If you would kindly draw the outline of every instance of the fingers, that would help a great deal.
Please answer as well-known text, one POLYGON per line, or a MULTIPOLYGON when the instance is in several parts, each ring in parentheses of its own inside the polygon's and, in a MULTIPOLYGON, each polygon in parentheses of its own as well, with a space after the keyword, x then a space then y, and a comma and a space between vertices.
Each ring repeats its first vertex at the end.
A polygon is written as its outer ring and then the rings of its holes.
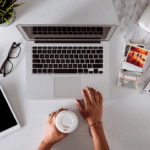
POLYGON ((48 118, 47 122, 50 123, 53 121, 54 113, 53 113, 49 115, 48 118))
POLYGON ((65 109, 62 108, 58 110, 55 114, 55 116, 57 116, 59 112, 63 111, 65 109))
POLYGON ((90 104, 90 100, 85 90, 84 89, 82 90, 83 98, 85 103, 85 107, 89 105, 90 104))
POLYGON ((96 89, 91 88, 94 94, 96 104, 97 102, 98 104, 100 100, 100 96, 98 92, 99 91, 94 90, 96 89))
POLYGON ((90 89, 92 88, 86 87, 88 93, 90 98, 91 103, 95 103, 95 99, 93 91, 90 89))
POLYGON ((75 100, 79 109, 80 113, 83 114, 81 113, 85 110, 84 109, 81 103, 79 102, 81 101, 75 100))

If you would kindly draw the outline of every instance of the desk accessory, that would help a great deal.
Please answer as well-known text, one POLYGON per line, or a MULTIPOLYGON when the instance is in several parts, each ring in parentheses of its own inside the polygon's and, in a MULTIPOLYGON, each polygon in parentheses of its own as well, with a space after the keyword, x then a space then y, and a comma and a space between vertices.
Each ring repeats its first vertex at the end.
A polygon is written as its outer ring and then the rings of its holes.
POLYGON ((15 131, 20 128, 20 125, 14 113, 8 100, 1 86, 0 88, 0 99, 1 97, 0 102, 0 120, 1 118, 0 125, 0 138, 14 131, 15 131))
POLYGON ((68 133, 72 132, 77 128, 78 124, 78 119, 77 115, 73 112, 68 110, 63 110, 65 111, 61 111, 57 116, 55 121, 56 125, 56 126, 58 129, 60 131, 64 133, 68 133))
POLYGON ((0 74, 3 74, 4 77, 11 72, 13 68, 13 64, 10 60, 10 59, 14 59, 18 58, 19 54, 20 56, 21 49, 20 44, 21 43, 17 44, 14 42, 11 47, 9 51, 8 55, 6 59, 2 65, 2 67, 0 69, 0 74))
POLYGON ((143 70, 145 64, 148 57, 149 51, 145 49, 144 48, 143 46, 130 44, 126 44, 125 50, 123 54, 123 58, 120 70, 119 71, 119 75, 117 85, 118 86, 126 87, 136 89, 140 89, 141 85, 143 70))
POLYGON ((150 32, 150 4, 143 13, 138 23, 140 27, 148 32, 150 32))
POLYGON ((23 4, 25 3, 17 4, 13 4, 18 0, 0 0, 0 27, 5 27, 10 25, 11 24, 12 24, 16 17, 16 13, 14 9, 14 8, 23 4))

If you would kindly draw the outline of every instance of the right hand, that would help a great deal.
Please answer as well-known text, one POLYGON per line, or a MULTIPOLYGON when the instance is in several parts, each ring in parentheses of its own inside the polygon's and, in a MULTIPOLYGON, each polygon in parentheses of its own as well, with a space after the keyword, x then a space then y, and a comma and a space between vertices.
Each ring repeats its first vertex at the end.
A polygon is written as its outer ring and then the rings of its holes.
POLYGON ((100 120, 101 122, 102 118, 102 110, 103 98, 100 92, 99 92, 92 88, 87 87, 87 92, 83 89, 82 91, 83 97, 85 104, 85 109, 83 106, 80 102, 79 100, 76 100, 79 110, 81 114, 85 119, 88 123, 90 125, 94 123, 95 123, 96 120, 100 120), (88 91, 88 95, 87 93, 88 91))

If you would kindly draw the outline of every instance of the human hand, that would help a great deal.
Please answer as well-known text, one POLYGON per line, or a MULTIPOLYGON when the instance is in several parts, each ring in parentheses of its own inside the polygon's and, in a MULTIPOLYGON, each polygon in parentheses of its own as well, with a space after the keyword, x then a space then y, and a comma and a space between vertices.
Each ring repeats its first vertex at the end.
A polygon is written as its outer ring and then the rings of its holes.
POLYGON ((57 128, 55 124, 55 120, 57 115, 58 115, 58 113, 64 110, 67 110, 62 108, 60 109, 56 112, 53 113, 48 116, 48 118, 46 128, 44 137, 43 142, 49 144, 54 144, 58 142, 66 136, 68 135, 68 134, 60 132, 57 128))
POLYGON ((79 110, 81 114, 85 119, 88 123, 90 125, 94 123, 95 123, 96 120, 100 120, 101 122, 102 116, 102 112, 103 98, 100 92, 99 92, 92 88, 87 87, 87 92, 83 89, 82 91, 83 97, 85 104, 85 109, 79 100, 76 100, 79 110), (88 91, 88 95, 87 93, 88 91))

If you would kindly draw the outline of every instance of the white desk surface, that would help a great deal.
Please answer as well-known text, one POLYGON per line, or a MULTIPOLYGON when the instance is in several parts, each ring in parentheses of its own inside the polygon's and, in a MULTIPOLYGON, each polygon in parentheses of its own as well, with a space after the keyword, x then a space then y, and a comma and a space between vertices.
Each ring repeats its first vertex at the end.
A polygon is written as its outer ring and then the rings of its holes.
MULTIPOLYGON (((48 21, 44 17, 44 14, 47 14, 48 7, 43 7, 46 8, 39 12, 34 10, 35 7, 41 9, 43 2, 48 3, 48 1, 42 1, 38 0, 35 2, 27 0, 29 1, 23 6, 21 6, 16 9, 17 13, 17 20, 10 26, 6 28, 0 28, 0 65, 3 62, 13 41, 21 43, 22 50, 21 54, 18 59, 14 61, 14 68, 11 74, 4 78, 0 74, 0 84, 4 90, 20 123, 22 128, 10 134, 5 137, 0 139, 0 150, 35 150, 41 142, 44 132, 48 114, 53 112, 57 110, 62 107, 67 108, 74 111, 78 115, 79 119, 79 125, 76 131, 72 133, 52 148, 54 150, 93 150, 93 143, 91 138, 88 132, 88 125, 81 116, 79 112, 75 102, 70 100, 56 101, 30 101, 25 98, 25 52, 24 47, 26 43, 25 41, 15 26, 16 24, 23 23, 39 23, 37 22, 47 23, 48 21), (39 18, 38 16, 41 14, 39 18), (43 18, 41 18, 42 14, 43 18)), ((116 86, 116 83, 118 75, 118 71, 120 64, 121 55, 122 51, 117 52, 115 46, 111 54, 115 56, 110 58, 111 66, 110 97, 110 100, 104 100, 103 119, 104 127, 106 136, 111 150, 149 150, 150 144, 150 130, 149 132, 150 122, 149 118, 150 112, 150 99, 147 95, 141 94, 137 90, 127 89, 121 88, 116 86)), ((50 19, 53 19, 53 16, 50 16, 50 19)), ((17 2, 21 2, 24 0, 20 0, 17 2)), ((67 18, 63 18, 63 19, 67 20, 67 18)), ((118 43, 116 47, 120 44, 118 43)))

